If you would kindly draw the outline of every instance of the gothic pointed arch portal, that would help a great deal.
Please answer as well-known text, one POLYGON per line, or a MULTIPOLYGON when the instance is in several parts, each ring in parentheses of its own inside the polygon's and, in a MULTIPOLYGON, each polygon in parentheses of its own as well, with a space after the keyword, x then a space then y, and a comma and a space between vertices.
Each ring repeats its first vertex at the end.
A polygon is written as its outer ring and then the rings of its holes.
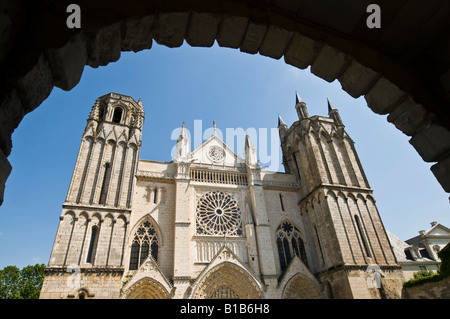
POLYGON ((192 294, 192 299, 258 299, 262 298, 262 293, 255 281, 246 271, 239 266, 230 262, 223 262, 216 266, 207 273, 203 277, 198 283, 192 294))
POLYGON ((163 286, 156 281, 148 277, 146 277, 133 284, 125 293, 123 298, 126 299, 166 299, 171 298, 169 294, 163 286))
POLYGON ((323 299, 322 295, 319 289, 315 283, 305 276, 300 274, 296 274, 298 275, 293 276, 286 285, 282 295, 282 299, 323 299))

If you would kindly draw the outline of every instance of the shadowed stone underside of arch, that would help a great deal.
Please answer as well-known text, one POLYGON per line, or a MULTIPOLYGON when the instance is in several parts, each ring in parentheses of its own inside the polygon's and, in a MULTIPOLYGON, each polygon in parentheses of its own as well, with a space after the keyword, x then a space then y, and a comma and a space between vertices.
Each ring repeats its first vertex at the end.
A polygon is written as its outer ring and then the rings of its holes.
POLYGON ((2 75, 0 97, 0 204, 3 200, 4 185, 12 167, 7 159, 12 149, 11 135, 24 116, 40 105, 56 86, 64 90, 71 90, 79 81, 86 64, 95 68, 118 60, 122 51, 138 51, 151 48, 152 41, 170 47, 180 47, 185 41, 192 46, 211 47, 216 40, 219 46, 234 48, 249 54, 259 54, 277 59, 284 58, 285 62, 300 69, 311 68, 311 72, 329 82, 339 80, 343 89, 355 98, 364 95, 368 105, 376 114, 388 115, 386 119, 409 137, 412 145, 426 162, 434 163, 431 170, 446 192, 450 192, 450 62, 449 54, 450 40, 449 28, 450 4, 446 1, 436 1, 422 5, 417 1, 381 1, 382 29, 368 29, 365 23, 367 17, 366 8, 370 1, 340 1, 339 5, 328 1, 294 1, 288 0, 258 1, 204 0, 190 1, 90 0, 78 1, 82 11, 82 29, 70 29, 66 28, 66 8, 72 1, 50 0, 30 3, 8 0, 0 17, 2 22, 0 60, 2 75))

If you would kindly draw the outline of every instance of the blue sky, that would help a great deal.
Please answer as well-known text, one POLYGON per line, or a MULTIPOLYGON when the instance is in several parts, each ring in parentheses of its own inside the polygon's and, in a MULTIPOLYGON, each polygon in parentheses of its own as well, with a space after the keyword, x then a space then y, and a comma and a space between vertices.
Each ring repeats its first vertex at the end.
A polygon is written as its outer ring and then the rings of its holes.
POLYGON ((180 48, 170 49, 153 43, 152 49, 137 53, 123 52, 119 61, 97 69, 86 67, 79 84, 68 93, 55 87, 47 100, 37 109, 25 117, 13 135, 13 150, 9 157, 13 170, 7 181, 4 202, 0 209, 0 268, 10 265, 24 266, 37 263, 48 263, 58 225, 62 207, 68 188, 82 136, 90 110, 97 97, 113 92, 132 96, 135 100, 142 99, 146 112, 140 158, 163 161, 171 161, 171 151, 175 141, 171 139, 172 132, 185 121, 187 128, 193 132, 195 120, 202 120, 203 130, 211 127, 214 119, 218 128, 224 132, 226 128, 267 129, 276 128, 279 113, 289 127, 297 118, 294 106, 296 90, 307 104, 309 114, 327 116, 327 96, 339 111, 349 134, 353 139, 364 169, 374 193, 385 228, 404 240, 417 235, 419 230, 430 228, 430 222, 436 221, 450 227, 449 200, 429 169, 431 164, 424 162, 408 142, 409 138, 386 121, 386 117, 374 114, 368 107, 363 97, 355 99, 342 90, 339 81, 329 83, 311 74, 309 69, 299 70, 280 61, 259 55, 251 55, 215 45, 211 48, 193 48, 185 44, 180 48))

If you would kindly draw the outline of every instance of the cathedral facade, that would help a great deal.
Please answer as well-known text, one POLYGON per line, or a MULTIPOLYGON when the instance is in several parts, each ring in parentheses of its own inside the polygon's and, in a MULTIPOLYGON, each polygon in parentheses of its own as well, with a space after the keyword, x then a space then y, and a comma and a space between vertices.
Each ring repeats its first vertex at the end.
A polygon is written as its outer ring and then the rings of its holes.
POLYGON ((144 113, 143 103, 128 96, 112 93, 97 98, 87 122, 59 224, 41 292, 41 298, 209 298, 272 298, 400 298, 402 283, 401 269, 397 262, 376 206, 374 197, 352 141, 346 132, 338 111, 328 101, 329 117, 309 116, 306 105, 297 94, 295 106, 299 120, 288 127, 279 116, 278 123, 285 172, 267 172, 259 166, 256 150, 247 134, 243 159, 214 134, 193 151, 184 124, 176 144, 176 156, 170 163, 139 159, 144 113))

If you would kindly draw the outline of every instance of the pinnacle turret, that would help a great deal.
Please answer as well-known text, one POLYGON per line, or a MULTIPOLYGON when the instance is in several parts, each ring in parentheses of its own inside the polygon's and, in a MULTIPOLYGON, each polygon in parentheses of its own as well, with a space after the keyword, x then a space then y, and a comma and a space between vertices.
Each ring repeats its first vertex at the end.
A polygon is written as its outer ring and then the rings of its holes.
POLYGON ((279 134, 281 141, 284 138, 286 133, 288 129, 288 127, 283 120, 279 114, 278 116, 278 128, 279 134))
POLYGON ((296 103, 295 107, 300 121, 301 120, 307 118, 309 118, 308 110, 307 109, 306 104, 300 97, 297 91, 296 94, 296 103))
POLYGON ((334 107, 328 98, 327 97, 328 111, 329 117, 333 119, 335 122, 336 126, 344 126, 338 110, 334 107))
POLYGON ((329 115, 332 110, 336 110, 330 101, 328 97, 327 99, 328 107, 328 111, 329 115))
POLYGON ((187 131, 185 127, 185 123, 183 120, 183 122, 179 137, 178 137, 176 145, 177 151, 177 159, 180 160, 185 160, 190 152, 190 142, 189 137, 187 133, 187 131))
POLYGON ((247 165, 252 166, 256 166, 258 163, 257 159, 256 150, 252 143, 250 138, 248 132, 246 132, 245 149, 244 151, 245 155, 245 161, 247 165))

